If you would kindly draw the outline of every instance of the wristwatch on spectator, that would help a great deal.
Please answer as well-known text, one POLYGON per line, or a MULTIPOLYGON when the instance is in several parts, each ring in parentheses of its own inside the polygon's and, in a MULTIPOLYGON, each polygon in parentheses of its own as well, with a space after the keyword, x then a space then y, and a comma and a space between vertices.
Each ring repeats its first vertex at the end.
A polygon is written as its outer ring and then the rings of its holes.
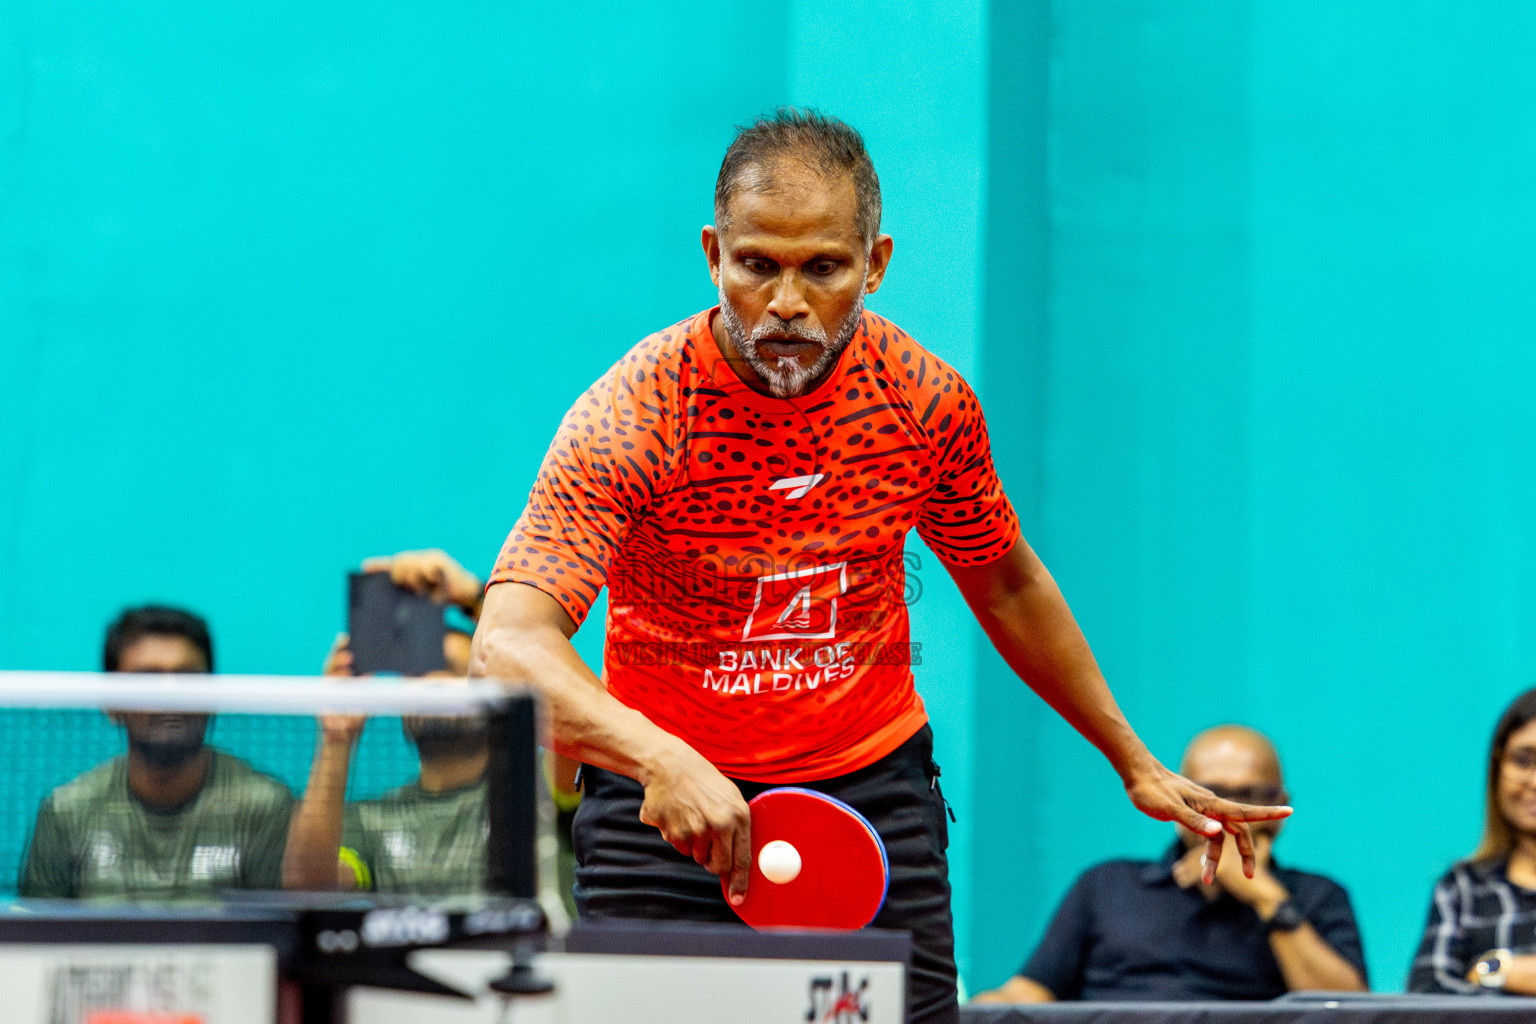
POLYGON ((1473 980, 1479 987, 1496 990, 1505 989, 1508 968, 1513 955, 1509 949, 1498 948, 1487 951, 1479 957, 1472 970, 1473 980))
POLYGON ((1279 904, 1270 918, 1266 923, 1266 927, 1269 932, 1281 931, 1286 932, 1293 931, 1306 922, 1306 918, 1292 899, 1287 898, 1279 904))

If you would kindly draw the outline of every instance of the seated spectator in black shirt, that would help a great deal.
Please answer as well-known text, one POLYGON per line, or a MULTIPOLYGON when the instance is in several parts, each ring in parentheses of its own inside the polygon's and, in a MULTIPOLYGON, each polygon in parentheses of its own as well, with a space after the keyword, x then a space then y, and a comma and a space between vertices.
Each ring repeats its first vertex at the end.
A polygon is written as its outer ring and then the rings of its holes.
POLYGON ((1485 824, 1481 843, 1470 858, 1453 866, 1434 886, 1424 935, 1410 973, 1408 988, 1412 992, 1536 995, 1536 689, 1518 696, 1498 722, 1491 742, 1485 778, 1485 824))
MULTIPOLYGON (((1060 1000, 1264 1000, 1297 990, 1364 990, 1366 975, 1358 930, 1346 891, 1326 877, 1279 867, 1271 853, 1280 823, 1255 823, 1256 871, 1247 879, 1237 856, 1221 857, 1214 885, 1201 882, 1203 838, 1178 827, 1179 838, 1158 861, 1111 861, 1085 871, 1068 893, 1038 948, 1019 973, 998 989, 978 995, 975 1002, 1044 1002, 1060 1000)), ((1222 797, 1259 805, 1283 804, 1287 800, 1276 750, 1265 736, 1242 726, 1222 726, 1196 736, 1184 754, 1182 773, 1222 797)))

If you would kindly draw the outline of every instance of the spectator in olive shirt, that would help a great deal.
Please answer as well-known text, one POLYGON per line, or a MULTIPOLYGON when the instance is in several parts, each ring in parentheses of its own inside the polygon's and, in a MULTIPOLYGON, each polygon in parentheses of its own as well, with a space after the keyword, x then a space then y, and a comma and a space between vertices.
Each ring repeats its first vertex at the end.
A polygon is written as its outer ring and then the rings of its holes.
MULTIPOLYGON (((403 729, 420 757, 419 778, 372 800, 344 802, 352 752, 365 720, 361 715, 323 715, 320 722, 320 738, 308 786, 295 819, 284 863, 284 885, 304 889, 358 889, 426 895, 474 894, 483 890, 487 855, 486 769, 488 750, 485 721, 472 717, 404 717, 403 729)), ((442 551, 419 551, 364 562, 363 571, 389 571, 397 584, 462 608, 471 618, 478 611, 481 583, 442 551)), ((445 675, 462 679, 467 675, 470 635, 451 628, 444 637, 445 675)), ((352 656, 344 636, 338 637, 324 669, 326 675, 351 676, 352 656)))
MULTIPOLYGON (((204 742, 210 716, 203 714, 113 711, 110 717, 126 731, 129 752, 102 764, 53 791, 41 804, 18 887, 23 897, 111 897, 158 898, 211 897, 228 888, 277 888, 293 798, 283 784, 204 742)), ((206 625, 199 617, 177 609, 151 606, 125 611, 108 630, 103 661, 107 672, 206 673, 213 671, 212 642, 206 625)))

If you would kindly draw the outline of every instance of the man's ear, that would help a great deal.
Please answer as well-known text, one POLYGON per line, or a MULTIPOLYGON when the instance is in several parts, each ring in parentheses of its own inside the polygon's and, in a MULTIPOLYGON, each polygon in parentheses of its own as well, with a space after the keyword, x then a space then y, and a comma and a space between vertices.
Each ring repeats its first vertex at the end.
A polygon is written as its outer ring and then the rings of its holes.
POLYGON ((893 252, 893 238, 889 235, 881 234, 876 236, 869 253, 865 290, 867 294, 874 294, 882 283, 893 252))
POLYGON ((718 231, 714 225, 706 225, 702 228, 701 237, 701 242, 709 268, 710 277, 717 289, 721 283, 719 275, 721 258, 718 231))

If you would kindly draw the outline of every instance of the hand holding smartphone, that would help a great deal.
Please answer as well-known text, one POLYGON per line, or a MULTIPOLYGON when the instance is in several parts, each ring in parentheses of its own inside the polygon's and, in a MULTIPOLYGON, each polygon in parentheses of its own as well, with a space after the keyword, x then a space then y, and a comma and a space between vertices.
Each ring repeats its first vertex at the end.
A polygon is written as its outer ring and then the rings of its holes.
POLYGON ((404 676, 421 676, 447 668, 443 642, 446 631, 443 606, 429 598, 398 586, 386 572, 348 574, 350 646, 353 658, 353 673, 360 675, 396 674, 404 676))

